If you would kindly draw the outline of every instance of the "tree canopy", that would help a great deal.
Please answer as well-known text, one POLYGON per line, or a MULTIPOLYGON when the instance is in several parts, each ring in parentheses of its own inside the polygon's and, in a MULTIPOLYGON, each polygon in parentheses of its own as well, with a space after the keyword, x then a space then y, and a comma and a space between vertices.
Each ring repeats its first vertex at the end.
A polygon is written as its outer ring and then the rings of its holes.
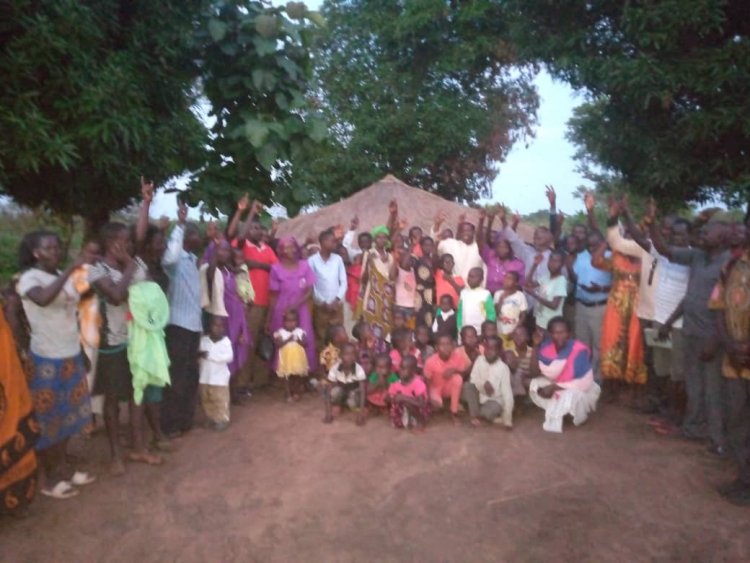
POLYGON ((106 219, 110 211, 126 206, 138 192, 138 178, 142 173, 160 183, 189 171, 193 200, 203 199, 213 208, 227 205, 242 190, 269 202, 273 166, 308 138, 320 138, 320 127, 307 114, 303 95, 309 75, 309 20, 317 18, 300 3, 290 2, 287 8, 273 8, 254 0, 165 0, 158 2, 132 2, 125 0, 14 0, 3 3, 0 18, 0 70, 4 79, 0 97, 0 188, 22 204, 48 207, 64 215, 80 214, 96 224, 106 219), (214 124, 209 131, 195 110, 204 95, 211 106, 214 124))
POLYGON ((470 202, 489 194, 491 183, 497 172, 496 164, 504 159, 513 144, 531 133, 538 101, 532 82, 532 68, 517 65, 516 53, 510 43, 502 7, 491 0, 475 0, 471 2, 447 2, 443 0, 326 0, 321 10, 329 26, 315 58, 316 84, 315 100, 330 124, 327 141, 293 161, 290 184, 312 187, 324 200, 347 195, 391 172, 406 182, 448 198, 470 202))
POLYGON ((570 137, 580 148, 579 156, 585 168, 602 170, 635 192, 653 195, 670 207, 718 196, 730 202, 749 195, 750 179, 750 6, 742 0, 664 0, 657 2, 623 2, 619 0, 573 0, 565 2, 542 0, 515 0, 509 4, 515 14, 513 21, 514 40, 524 57, 545 63, 553 75, 584 91, 588 98, 571 119, 570 137))

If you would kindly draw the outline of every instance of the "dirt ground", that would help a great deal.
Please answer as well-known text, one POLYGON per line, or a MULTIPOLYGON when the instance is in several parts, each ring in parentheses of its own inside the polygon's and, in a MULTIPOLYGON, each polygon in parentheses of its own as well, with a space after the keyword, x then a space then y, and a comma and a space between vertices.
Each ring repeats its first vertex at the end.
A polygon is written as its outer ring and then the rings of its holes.
POLYGON ((385 418, 370 419, 364 428, 356 427, 350 413, 329 426, 321 424, 321 404, 310 395, 297 405, 286 405, 276 391, 253 397, 251 405, 234 409, 232 427, 220 435, 199 428, 175 442, 180 448, 159 468, 130 464, 124 478, 105 475, 106 453, 102 434, 86 442, 80 454, 88 456, 101 479, 66 502, 37 498, 27 519, 0 521, 0 560, 9 562, 62 561, 184 561, 632 561, 655 560, 692 561, 750 561, 750 510, 729 506, 713 489, 733 476, 731 465, 710 458, 700 446, 658 437, 650 431, 643 416, 606 404, 582 428, 567 428, 563 435, 551 435, 541 430, 542 412, 531 408, 516 420, 516 429, 453 427, 445 417, 437 417, 424 435, 391 430, 385 418))

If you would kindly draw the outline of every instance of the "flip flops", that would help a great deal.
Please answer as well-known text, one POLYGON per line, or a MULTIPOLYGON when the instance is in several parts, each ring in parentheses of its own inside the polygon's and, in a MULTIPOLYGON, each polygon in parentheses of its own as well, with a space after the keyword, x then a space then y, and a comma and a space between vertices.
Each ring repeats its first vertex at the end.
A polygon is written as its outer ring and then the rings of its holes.
POLYGON ((69 499, 79 494, 79 491, 73 487, 69 481, 61 480, 52 488, 45 487, 41 489, 41 493, 46 496, 60 500, 69 499))

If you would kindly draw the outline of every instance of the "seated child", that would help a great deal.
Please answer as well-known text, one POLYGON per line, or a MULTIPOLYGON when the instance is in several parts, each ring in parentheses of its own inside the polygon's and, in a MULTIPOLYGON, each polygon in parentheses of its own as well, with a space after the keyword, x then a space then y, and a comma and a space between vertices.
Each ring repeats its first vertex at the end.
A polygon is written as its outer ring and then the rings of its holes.
POLYGON ((372 362, 377 355, 388 352, 388 347, 384 340, 376 336, 370 325, 364 321, 359 321, 354 327, 352 331, 353 337, 357 340, 358 350, 358 356, 361 364, 362 359, 367 356, 372 362))
POLYGON ((490 422, 495 422, 500 416, 503 425, 508 429, 512 429, 512 416, 514 403, 509 367, 501 360, 502 344, 498 336, 488 338, 483 355, 477 358, 472 369, 469 381, 464 384, 462 390, 462 400, 467 403, 471 420, 471 425, 476 427, 481 425, 480 417, 490 422))
POLYGON ((481 331, 480 346, 484 347, 484 345, 489 338, 494 336, 498 336, 498 330, 497 323, 490 321, 485 321, 481 326, 481 331))
POLYGON ((511 371, 511 384, 514 396, 526 396, 529 385, 531 380, 539 375, 538 370, 538 363, 535 350, 529 343, 529 337, 527 328, 522 324, 517 326, 512 336, 513 340, 513 349, 506 351, 505 355, 507 363, 511 371))
MULTIPOLYGON (((461 355, 465 357, 467 362, 473 365, 477 358, 481 356, 484 351, 483 346, 480 342, 477 332, 472 326, 464 326, 461 331, 461 342, 462 344, 457 350, 461 355)), ((468 372, 465 376, 468 377, 468 372)))
POLYGON ((476 267, 471 269, 467 277, 467 286, 461 291, 456 315, 458 320, 456 320, 459 331, 465 326, 472 326, 479 333, 482 323, 489 320, 494 322, 496 319, 495 307, 490 292, 481 285, 485 274, 481 268, 476 267))
POLYGON ((399 373, 400 379, 389 386, 388 391, 388 401, 390 405, 390 419, 394 428, 424 428, 429 417, 430 409, 426 385, 422 379, 416 375, 417 363, 415 358, 407 356, 402 362, 399 373))
POLYGON ((398 381, 399 377, 392 369, 391 359, 388 354, 381 354, 375 357, 374 365, 374 369, 369 378, 367 390, 367 400, 369 404, 379 408, 384 408, 386 405, 386 398, 390 384, 398 381))
POLYGON ((300 400, 300 392, 304 389, 304 379, 309 375, 309 367, 305 347, 307 336, 303 329, 299 327, 299 319, 297 310, 290 309, 283 315, 283 327, 278 329, 273 335, 277 354, 277 376, 285 380, 286 386, 286 397, 288 402, 300 400))
POLYGON ((407 317, 403 310, 394 307, 392 314, 392 324, 391 331, 385 338, 386 343, 393 346, 393 341, 392 336, 393 332, 399 329, 404 329, 409 330, 407 327, 407 317))
MULTIPOLYGON (((327 334, 327 344, 320 353, 319 358, 319 370, 321 378, 325 380, 330 370, 340 359, 340 350, 343 345, 349 342, 349 338, 343 325, 334 325, 329 327, 327 334)), ((315 380, 310 383, 317 387, 319 381, 315 380)))
POLYGON ((508 350, 513 348, 513 333, 517 326, 524 324, 528 308, 528 303, 526 297, 520 287, 519 281, 520 279, 518 272, 507 272, 503 279, 503 289, 496 292, 494 296, 494 301, 497 319, 497 326, 503 341, 504 349, 508 350))
POLYGON ((202 336, 199 349, 200 364, 199 377, 199 383, 201 404, 208 421, 208 426, 213 429, 219 431, 226 429, 230 420, 230 393, 229 389, 230 371, 228 365, 233 360, 233 351, 231 342, 225 334, 225 318, 218 316, 211 316, 209 323, 209 330, 207 335, 202 336))
POLYGON ((432 335, 428 326, 424 325, 419 325, 416 329, 415 334, 416 346, 420 354, 420 360, 424 363, 428 358, 436 352, 432 344, 432 335))
POLYGON ((363 425, 365 421, 366 377, 364 370, 356 361, 356 347, 351 343, 346 343, 341 346, 340 361, 331 368, 328 374, 328 379, 324 388, 324 400, 325 414, 323 423, 333 423, 334 409, 339 413, 341 406, 346 405, 352 410, 357 410, 356 425, 363 425))
POLYGON ((458 332, 457 328, 454 301, 452 295, 443 295, 440 300, 439 304, 432 327, 433 335, 435 339, 445 334, 450 336, 453 340, 457 340, 458 336, 458 332))
POLYGON ((400 365, 404 357, 409 356, 414 356, 418 363, 418 369, 421 368, 420 353, 414 344, 412 332, 406 328, 398 328, 391 332, 392 340, 392 348, 390 352, 390 356, 392 364, 392 369, 398 373, 400 370, 400 365))

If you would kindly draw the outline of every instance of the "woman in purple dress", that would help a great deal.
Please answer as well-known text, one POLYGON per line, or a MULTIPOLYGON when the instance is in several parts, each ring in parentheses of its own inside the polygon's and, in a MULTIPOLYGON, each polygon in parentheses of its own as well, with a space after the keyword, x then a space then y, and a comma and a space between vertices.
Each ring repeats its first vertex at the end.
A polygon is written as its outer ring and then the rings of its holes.
MULTIPOLYGON (((314 371, 317 367, 318 362, 315 347, 315 341, 309 304, 315 280, 315 276, 307 261, 301 258, 299 246, 293 237, 285 237, 278 241, 277 252, 280 261, 273 265, 270 272, 270 297, 269 308, 271 312, 266 327, 268 333, 272 334, 282 327, 284 314, 289 309, 297 311, 299 318, 299 326, 306 334, 306 350, 310 372, 314 371)), ((276 359, 274 359, 274 370, 276 367, 276 359)))
POLYGON ((525 278, 525 265, 521 260, 515 257, 508 241, 503 238, 497 238, 493 236, 492 226, 495 215, 495 211, 480 210, 480 217, 477 235, 477 240, 481 256, 486 265, 485 287, 494 295, 497 291, 502 290, 503 282, 506 272, 517 272, 519 276, 519 286, 523 285, 525 278), (488 214, 489 220, 486 230, 484 224, 488 214))

